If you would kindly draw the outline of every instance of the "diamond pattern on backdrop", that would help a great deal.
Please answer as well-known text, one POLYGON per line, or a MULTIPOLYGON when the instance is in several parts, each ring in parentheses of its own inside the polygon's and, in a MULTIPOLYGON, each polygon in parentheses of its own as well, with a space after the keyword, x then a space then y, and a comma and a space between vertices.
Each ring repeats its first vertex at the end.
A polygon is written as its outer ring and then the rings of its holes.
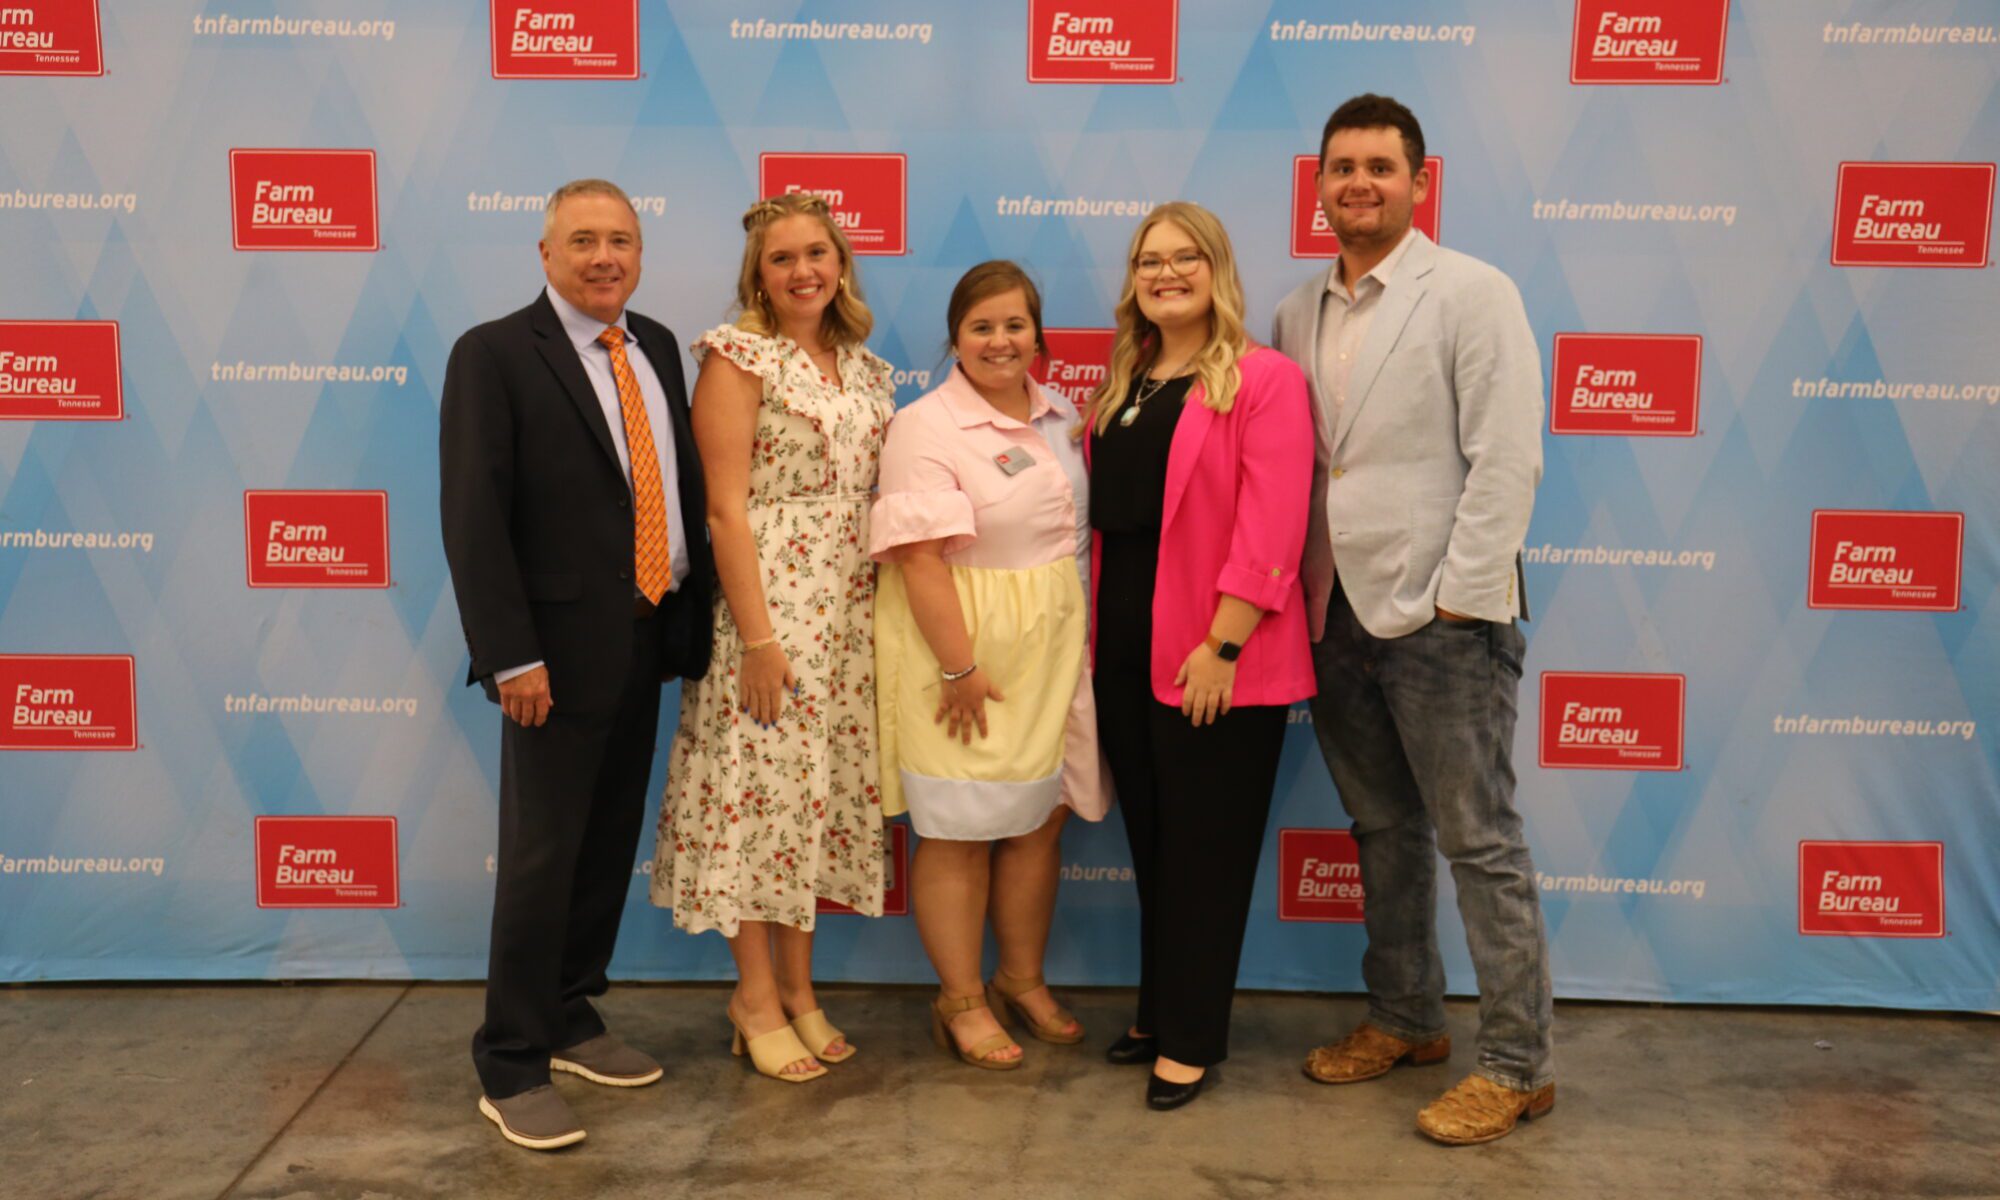
MULTIPOLYGON (((1030 85, 1024 5, 641 0, 640 78, 613 82, 494 80, 485 5, 379 0, 361 17, 394 19, 394 38, 192 34, 189 6, 102 5, 105 77, 0 77, 0 241, 9 252, 0 317, 119 321, 128 417, 114 424, 0 420, 0 531, 149 533, 152 550, 0 548, 0 653, 130 653, 138 659, 139 752, 5 754, 0 776, 0 978, 480 975, 484 961, 499 716, 463 679, 466 655, 436 533, 436 402, 446 354, 461 330, 527 303, 539 287, 537 197, 571 176, 608 175, 646 203, 647 269, 633 306, 688 336, 727 317, 745 207, 764 151, 907 154, 909 253, 861 263, 880 350, 903 372, 905 403, 944 369, 944 301, 961 270, 986 256, 1017 257, 1037 274, 1052 327, 1106 325, 1134 217, 1011 213, 1001 201, 1203 201, 1232 229, 1259 336, 1278 297, 1325 265, 1289 257, 1289 167, 1345 95, 1372 88, 1409 101, 1451 170, 1442 241, 1498 265, 1518 282, 1546 356, 1556 332, 1701 334, 1701 428, 1695 438, 1547 437, 1527 578, 1536 603, 1516 758, 1563 994, 1695 1000, 1853 1002, 1984 1009, 2000 1006, 2000 816, 1986 800, 2000 792, 2000 416, 1988 399, 1820 397, 1800 388, 1821 380, 2000 387, 1994 272, 1838 268, 1829 261, 1837 163, 2000 159, 2000 72, 1987 48, 1829 44, 1822 25, 1881 21, 1875 5, 1732 5, 1720 86, 1571 86, 1570 6, 1419 0, 1377 17, 1296 1, 1181 0, 1176 85, 1030 85), (1961 610, 1935 614, 1809 610, 1804 602, 1811 512, 1832 507, 1966 513, 1961 610), (227 155, 241 147, 373 149, 382 249, 347 255, 232 251, 227 155), (381 591, 251 590, 244 585, 243 491, 387 489, 393 585, 381 591), (1659 774, 1536 767, 1540 671, 1686 674, 1685 770, 1659 774), (1949 936, 1939 940, 1799 936, 1799 842, 1943 840, 1949 936), (403 907, 375 912, 258 910, 251 820, 259 814, 396 816, 403 907), (1780 718, 1975 721, 1973 738, 1778 733, 1780 718), (1726 207, 1726 222, 1538 218, 1538 203, 1726 207), (160 875, 6 873, 5 862, 49 855, 164 859, 160 875), (913 36, 861 41, 742 33, 755 22, 908 25, 913 36), (254 698, 393 700, 415 714, 232 710, 254 698), (235 364, 354 366, 359 378, 321 381, 234 378, 235 364), (15 207, 16 194, 133 195, 132 209, 15 207), (1602 565, 1533 551, 1654 550, 1683 565, 1602 565), (1470 40, 1356 40, 1389 23, 1473 28, 1470 40), (1590 890, 1589 879, 1679 882, 1675 895, 1590 890), (1273 37, 1276 22, 1345 30, 1314 42, 1273 37)), ((1136 922, 1117 817, 1070 830, 1050 975, 1065 982, 1129 982, 1136 922)), ((1359 927, 1278 921, 1275 849, 1268 853, 1242 976, 1247 986, 1357 988, 1359 927)), ((929 976, 909 921, 833 917, 822 925, 822 961, 832 977, 917 981, 929 976)), ((729 969, 720 941, 676 936, 636 876, 617 970, 630 977, 722 977, 729 969)), ((1303 721, 1288 738, 1271 830, 1346 826, 1303 721)), ((1453 987, 1472 986, 1447 880, 1439 918, 1453 987)), ((1968 7, 1929 0, 1897 7, 1896 24, 1983 22, 1968 7)), ((302 0, 284 15, 355 19, 348 5, 302 0)))

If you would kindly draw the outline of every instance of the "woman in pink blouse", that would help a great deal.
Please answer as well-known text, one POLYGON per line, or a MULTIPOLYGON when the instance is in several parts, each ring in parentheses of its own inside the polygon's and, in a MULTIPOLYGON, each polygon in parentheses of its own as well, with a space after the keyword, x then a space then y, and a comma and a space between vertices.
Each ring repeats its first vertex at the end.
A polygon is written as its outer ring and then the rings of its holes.
POLYGON ((1314 680, 1299 571, 1307 524, 1315 439, 1303 374, 1287 357, 1249 341, 1243 326, 1243 295, 1227 234, 1212 213, 1178 201, 1153 209, 1133 235, 1107 380, 1092 398, 1089 416, 1094 531, 1095 683, 1103 744, 1125 820, 1141 907, 1141 979, 1135 1023, 1107 1052, 1114 1063, 1154 1063, 1146 1098, 1153 1108, 1176 1108, 1197 1096, 1208 1068, 1225 1058, 1233 988, 1290 704, 1314 694, 1314 680))
POLYGON ((1073 407, 1028 377, 1027 367, 1042 347, 1039 294, 1013 262, 988 262, 972 268, 956 286, 946 314, 957 364, 943 385, 896 414, 886 438, 870 546, 882 566, 877 591, 877 692, 884 814, 908 810, 920 839, 911 874, 916 922, 943 989, 933 1008, 933 1038, 973 1067, 1018 1068, 1023 1053, 999 1024, 1010 1007, 1043 1041, 1073 1045, 1084 1033, 1040 977, 1058 879, 1060 832, 1068 809, 1098 821, 1109 805, 1099 779, 1092 692, 1085 660, 1087 619, 1080 555, 1087 543, 1087 486, 1073 407), (989 915, 1001 961, 990 985, 980 981, 981 949, 989 915))

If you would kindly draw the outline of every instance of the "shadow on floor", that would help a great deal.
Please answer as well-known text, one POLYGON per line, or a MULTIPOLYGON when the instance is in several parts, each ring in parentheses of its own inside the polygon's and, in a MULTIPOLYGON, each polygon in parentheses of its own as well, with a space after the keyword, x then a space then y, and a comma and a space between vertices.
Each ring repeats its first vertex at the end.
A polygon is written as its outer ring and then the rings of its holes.
POLYGON ((613 1029, 666 1064, 662 1083, 629 1091, 558 1079, 591 1135, 569 1151, 538 1155, 506 1145, 480 1116, 467 1046, 482 1003, 477 985, 341 985, 206 987, 29 987, 0 990, 0 1194, 11 1200, 213 1197, 278 1198, 938 1196, 1544 1198, 1711 1197, 2000 1197, 2000 1024, 1979 1016, 1559 1004, 1557 1106, 1553 1115, 1485 1148, 1442 1149, 1414 1132, 1414 1113, 1474 1063, 1475 1006, 1452 1003, 1453 1059, 1351 1087, 1316 1086, 1298 1070, 1304 1052, 1360 1020, 1358 999, 1246 992, 1237 1001, 1231 1058, 1195 1105, 1166 1114, 1143 1107, 1144 1068, 1108 1066, 1099 1053, 1130 1017, 1129 991, 1076 989, 1063 994, 1092 1035, 1081 1047, 1026 1042, 1026 1067, 1004 1075, 963 1067, 930 1044, 923 990, 827 986, 821 999, 862 1053, 805 1087, 766 1081, 728 1053, 721 986, 622 985, 602 1005, 613 1029))

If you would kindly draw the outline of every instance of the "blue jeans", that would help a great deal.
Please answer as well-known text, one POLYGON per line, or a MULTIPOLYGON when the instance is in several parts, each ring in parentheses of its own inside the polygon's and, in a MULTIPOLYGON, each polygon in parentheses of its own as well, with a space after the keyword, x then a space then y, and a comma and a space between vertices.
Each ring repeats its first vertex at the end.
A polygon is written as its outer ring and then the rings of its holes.
POLYGON ((1328 608, 1324 639, 1313 648, 1319 695, 1311 703, 1316 735, 1357 841, 1368 945, 1361 965, 1369 997, 1369 1022, 1398 1038, 1424 1043, 1445 1034, 1444 976, 1435 927, 1437 853, 1449 860, 1480 993, 1476 1072, 1503 1087, 1533 1091, 1552 1079, 1552 994, 1545 933, 1535 875, 1513 800, 1515 778, 1510 758, 1525 640, 1515 624, 1434 622, 1402 638, 1378 639, 1362 628, 1338 585, 1328 608))

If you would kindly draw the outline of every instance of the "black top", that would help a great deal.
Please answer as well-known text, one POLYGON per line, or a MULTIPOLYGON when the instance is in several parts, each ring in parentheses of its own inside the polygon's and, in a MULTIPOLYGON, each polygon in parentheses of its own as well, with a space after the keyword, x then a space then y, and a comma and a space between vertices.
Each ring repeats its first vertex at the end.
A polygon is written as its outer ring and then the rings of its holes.
POLYGON ((1141 387, 1153 388, 1143 377, 1135 378, 1116 414, 1102 432, 1093 431, 1090 500, 1091 525, 1097 530, 1112 534, 1148 534, 1156 541, 1162 522, 1168 460, 1172 439, 1185 401, 1196 379, 1192 374, 1165 382, 1145 400, 1131 426, 1121 425, 1141 387))

